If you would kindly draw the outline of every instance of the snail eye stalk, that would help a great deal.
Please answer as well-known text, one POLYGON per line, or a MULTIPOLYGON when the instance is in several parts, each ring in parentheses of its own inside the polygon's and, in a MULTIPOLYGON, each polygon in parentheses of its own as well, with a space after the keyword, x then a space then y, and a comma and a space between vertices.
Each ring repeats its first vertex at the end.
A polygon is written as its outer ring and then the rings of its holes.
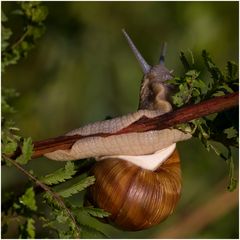
POLYGON ((167 48, 167 42, 164 42, 162 45, 161 52, 159 60, 159 63, 160 65, 164 65, 165 59, 167 48))
POLYGON ((151 68, 151 67, 146 61, 136 47, 131 39, 127 33, 123 28, 122 31, 127 41, 135 56, 139 63, 144 74, 148 73, 151 68))

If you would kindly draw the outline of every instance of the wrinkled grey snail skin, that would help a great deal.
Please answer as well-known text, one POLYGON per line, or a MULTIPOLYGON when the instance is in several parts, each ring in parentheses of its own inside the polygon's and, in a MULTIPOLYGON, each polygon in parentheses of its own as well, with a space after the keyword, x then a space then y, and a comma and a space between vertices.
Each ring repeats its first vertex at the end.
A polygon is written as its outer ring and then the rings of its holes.
MULTIPOLYGON (((88 202, 110 213, 110 215, 106 220, 118 227, 125 230, 135 231, 145 229, 158 224, 172 214, 180 197, 181 185, 181 173, 179 156, 175 148, 176 142, 186 140, 192 137, 190 134, 186 134, 176 129, 171 128, 167 129, 137 133, 130 133, 110 136, 108 137, 90 137, 81 139, 74 143, 71 149, 67 150, 58 150, 44 155, 50 159, 64 161, 82 159, 80 158, 94 157, 98 161, 91 170, 90 175, 94 175, 96 180, 94 184, 88 189, 88 202)), ((152 67, 146 62, 139 52, 126 32, 122 30, 144 73, 144 77, 141 85, 139 107, 138 111, 127 115, 104 121, 96 122, 74 130, 65 135, 76 135, 74 134, 86 135, 100 133, 114 133, 126 127, 144 116, 150 118, 162 115, 172 110, 172 106, 168 100, 170 93, 170 87, 164 82, 172 77, 168 69, 164 66, 164 54, 165 48, 163 48, 163 53, 160 58, 160 64, 152 67)))
MULTIPOLYGON (((61 161, 76 160, 91 157, 98 157, 112 155, 139 155, 150 154, 167 147, 174 143, 188 139, 192 136, 190 134, 186 134, 176 129, 166 129, 162 130, 158 130, 141 133, 131 133, 105 137, 91 137, 79 140, 74 143, 71 149, 67 150, 58 150, 44 155, 49 159, 61 161)), ((169 87, 164 82, 169 79, 171 79, 171 72, 163 65, 163 56, 161 56, 161 63, 153 67, 149 66, 138 51, 125 31, 123 32, 128 41, 128 42, 141 66, 144 73, 144 77, 141 85, 139 107, 139 111, 127 115, 108 120, 96 122, 77 129, 73 130, 66 134, 69 136, 78 134, 81 135, 87 135, 99 133, 113 133, 118 131, 136 121, 142 117, 152 118, 171 111, 172 107, 168 100, 169 87)))

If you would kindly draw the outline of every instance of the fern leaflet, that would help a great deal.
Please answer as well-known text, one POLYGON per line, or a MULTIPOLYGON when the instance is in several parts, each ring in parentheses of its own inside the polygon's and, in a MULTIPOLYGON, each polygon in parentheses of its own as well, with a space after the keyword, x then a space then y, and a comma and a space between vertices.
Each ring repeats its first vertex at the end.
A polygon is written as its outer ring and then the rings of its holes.
POLYGON ((74 163, 70 162, 67 162, 64 168, 61 168, 52 173, 42 177, 40 180, 42 182, 48 185, 58 184, 59 183, 64 182, 72 177, 76 172, 75 168, 74 163))
POLYGON ((74 214, 79 214, 83 213, 83 212, 88 214, 94 217, 101 218, 107 217, 110 216, 110 213, 106 212, 102 209, 98 208, 94 208, 93 206, 88 206, 90 207, 83 207, 75 208, 74 212, 76 213, 74 214))
POLYGON ((65 198, 72 196, 72 195, 77 193, 83 190, 94 183, 95 181, 95 177, 93 176, 89 176, 91 177, 87 177, 81 180, 77 183, 73 185, 66 189, 59 191, 58 194, 65 198))

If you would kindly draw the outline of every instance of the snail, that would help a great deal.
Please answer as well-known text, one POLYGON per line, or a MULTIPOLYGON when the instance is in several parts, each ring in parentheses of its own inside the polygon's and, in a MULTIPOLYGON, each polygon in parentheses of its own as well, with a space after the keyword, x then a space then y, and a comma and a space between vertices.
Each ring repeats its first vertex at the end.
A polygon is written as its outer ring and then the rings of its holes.
MULTIPOLYGON (((92 136, 78 140, 72 145, 71 149, 65 150, 58 150, 44 155, 51 159, 61 161, 76 160, 90 157, 94 157, 98 161, 90 172, 95 176, 96 180, 94 185, 90 186, 88 195, 88 199, 90 203, 105 210, 111 214, 108 218, 109 222, 114 224, 118 227, 127 230, 135 231, 145 229, 153 226, 159 223, 168 217, 173 211, 180 197, 181 181, 180 159, 176 147, 176 142, 182 141, 191 138, 191 135, 176 129, 172 128, 145 132, 125 133, 113 135, 106 137, 92 136)), ((172 87, 164 82, 172 78, 170 71, 164 65, 165 45, 163 48, 159 64, 152 67, 147 63, 139 52, 126 32, 122 30, 143 71, 144 75, 140 90, 140 98, 138 111, 127 115, 103 121, 96 122, 74 130, 66 134, 69 136, 78 134, 81 135, 92 135, 100 133, 117 133, 134 122, 139 120, 143 117, 152 118, 167 113, 173 109, 169 100, 172 87)))

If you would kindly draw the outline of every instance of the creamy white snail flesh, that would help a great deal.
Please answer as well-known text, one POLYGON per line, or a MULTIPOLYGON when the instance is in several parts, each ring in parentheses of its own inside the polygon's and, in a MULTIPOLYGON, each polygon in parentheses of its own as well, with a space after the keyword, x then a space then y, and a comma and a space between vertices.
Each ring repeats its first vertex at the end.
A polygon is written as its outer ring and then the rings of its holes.
POLYGON ((153 171, 160 167, 161 166, 163 162, 169 158, 172 154, 176 148, 176 143, 175 143, 171 145, 170 146, 155 152, 155 153, 147 155, 131 156, 133 155, 119 155, 107 156, 96 158, 97 161, 100 161, 106 159, 112 158, 116 158, 130 162, 136 165, 141 167, 141 168, 153 171))

